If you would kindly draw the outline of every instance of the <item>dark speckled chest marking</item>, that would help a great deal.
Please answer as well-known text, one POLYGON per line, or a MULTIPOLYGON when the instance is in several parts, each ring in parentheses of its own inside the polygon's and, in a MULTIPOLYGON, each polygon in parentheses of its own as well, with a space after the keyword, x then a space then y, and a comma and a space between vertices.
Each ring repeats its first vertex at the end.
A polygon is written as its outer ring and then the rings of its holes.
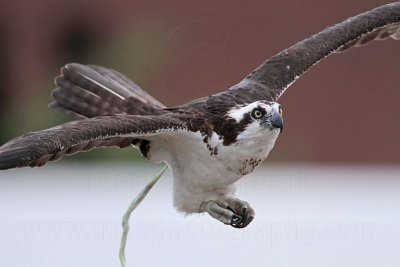
POLYGON ((218 150, 217 147, 212 147, 209 142, 210 138, 209 134, 208 136, 207 134, 203 139, 203 141, 205 144, 210 153, 211 156, 216 155, 218 154, 218 150))
POLYGON ((263 159, 259 158, 261 159, 253 158, 249 158, 251 159, 245 159, 247 160, 243 161, 242 166, 239 170, 240 174, 245 175, 246 175, 254 171, 255 168, 261 163, 263 159))

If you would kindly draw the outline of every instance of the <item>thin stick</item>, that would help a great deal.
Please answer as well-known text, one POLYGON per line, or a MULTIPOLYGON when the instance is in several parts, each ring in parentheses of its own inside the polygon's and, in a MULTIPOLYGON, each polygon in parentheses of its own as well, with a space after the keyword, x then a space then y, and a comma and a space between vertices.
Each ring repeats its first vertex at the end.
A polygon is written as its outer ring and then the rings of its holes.
POLYGON ((131 214, 140 204, 144 199, 149 192, 161 177, 167 169, 167 166, 164 166, 160 172, 158 173, 134 199, 129 206, 127 210, 124 214, 122 220, 123 233, 121 239, 120 249, 119 252, 119 256, 121 267, 126 267, 125 249, 126 245, 127 238, 129 230, 129 219, 131 215, 131 214))

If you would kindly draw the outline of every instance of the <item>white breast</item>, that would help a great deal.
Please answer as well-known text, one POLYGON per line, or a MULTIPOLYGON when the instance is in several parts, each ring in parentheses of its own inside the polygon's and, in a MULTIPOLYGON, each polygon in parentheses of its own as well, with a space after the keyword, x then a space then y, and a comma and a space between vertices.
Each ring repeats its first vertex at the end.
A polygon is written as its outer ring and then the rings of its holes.
POLYGON ((200 132, 196 132, 178 131, 179 132, 168 133, 150 139, 151 143, 149 154, 151 161, 156 162, 166 162, 172 171, 173 177, 173 194, 174 204, 178 211, 189 213, 197 212, 201 203, 207 200, 224 198, 233 196, 235 189, 234 183, 245 175, 253 171, 255 167, 265 159, 272 148, 279 132, 273 131, 264 132, 264 136, 257 136, 257 138, 244 138, 237 142, 229 146, 223 146, 223 141, 217 134, 213 133, 207 144, 200 132))

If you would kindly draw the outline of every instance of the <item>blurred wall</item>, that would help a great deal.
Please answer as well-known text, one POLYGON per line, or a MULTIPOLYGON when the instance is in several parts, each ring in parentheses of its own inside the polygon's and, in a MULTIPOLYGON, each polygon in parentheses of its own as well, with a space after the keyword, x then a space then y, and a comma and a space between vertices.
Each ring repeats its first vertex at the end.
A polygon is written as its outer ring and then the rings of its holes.
MULTIPOLYGON (((119 0, 109 1, 81 0, 56 1, 50 0, 22 1, 0 1, 0 143, 24 132, 42 129, 68 119, 47 109, 54 78, 63 64, 70 62, 92 63, 114 68, 126 74, 167 105, 181 104, 192 99, 224 90, 241 79, 256 66, 269 57, 290 45, 330 25, 340 22, 348 17, 389 2, 381 0, 331 1, 324 0, 280 1, 276 0, 224 1, 155 1, 145 0, 137 1, 119 0)), ((400 163, 400 84, 400 42, 384 41, 329 58, 315 67, 294 84, 280 100, 284 108, 285 131, 278 141, 270 158, 277 161, 302 161, 356 163, 400 163)), ((118 154, 122 158, 125 154, 109 149, 100 153, 90 152, 89 156, 118 154)))

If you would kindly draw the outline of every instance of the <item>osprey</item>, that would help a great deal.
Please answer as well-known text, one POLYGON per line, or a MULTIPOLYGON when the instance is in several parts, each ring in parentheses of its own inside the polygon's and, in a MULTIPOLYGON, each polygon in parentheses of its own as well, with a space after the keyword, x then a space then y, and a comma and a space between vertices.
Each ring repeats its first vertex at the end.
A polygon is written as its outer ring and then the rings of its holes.
POLYGON ((252 172, 268 155, 283 128, 282 109, 277 100, 297 78, 322 59, 336 52, 341 52, 353 47, 364 45, 373 40, 380 40, 389 38, 400 39, 400 2, 382 6, 348 19, 341 23, 326 29, 284 50, 263 63, 240 82, 223 92, 195 100, 179 106, 167 107, 142 90, 139 86, 117 71, 93 65, 68 64, 61 69, 61 75, 55 79, 56 88, 51 92, 54 100, 50 107, 75 117, 77 120, 41 131, 28 133, 12 140, 0 147, 0 170, 29 166, 43 166, 46 162, 57 160, 64 156, 101 147, 116 146, 122 148, 133 146, 139 149, 142 155, 153 162, 165 162, 173 172, 173 202, 177 210, 186 213, 197 213, 206 212, 219 221, 237 228, 246 227, 254 218, 254 211, 248 203, 235 197, 235 182, 245 175, 252 172))

